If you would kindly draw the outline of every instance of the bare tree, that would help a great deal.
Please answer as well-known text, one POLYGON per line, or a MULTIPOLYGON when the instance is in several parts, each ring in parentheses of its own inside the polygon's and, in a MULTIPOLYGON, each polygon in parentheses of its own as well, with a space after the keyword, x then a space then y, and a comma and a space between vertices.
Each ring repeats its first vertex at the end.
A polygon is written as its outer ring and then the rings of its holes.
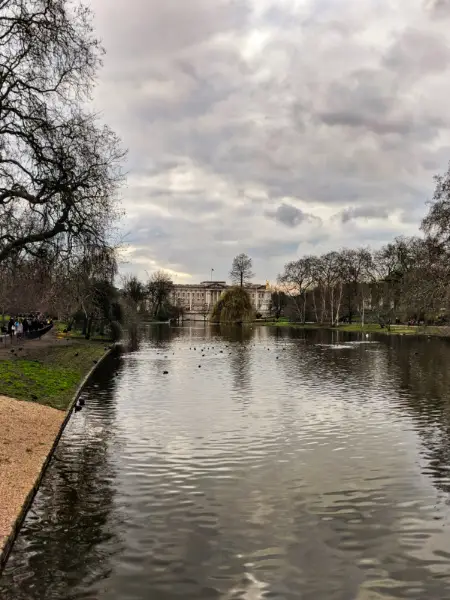
POLYGON ((160 270, 152 274, 147 287, 149 300, 151 307, 152 313, 154 317, 163 317, 169 315, 170 299, 173 288, 173 282, 170 276, 165 272, 160 270))
POLYGON ((84 316, 83 327, 83 335, 89 338, 91 334, 94 319, 101 317, 101 310, 105 305, 105 293, 112 293, 114 278, 117 273, 117 264, 115 252, 108 249, 101 249, 93 248, 90 252, 86 252, 75 264, 69 267, 65 264, 66 272, 66 290, 71 289, 77 305, 77 309, 81 310, 84 316))
POLYGON ((229 274, 230 278, 233 283, 242 287, 247 283, 254 277, 254 273, 252 271, 252 259, 245 254, 246 253, 241 253, 233 259, 232 267, 229 274))
POLYGON ((449 167, 444 175, 437 175, 435 178, 436 186, 432 202, 430 204, 430 208, 428 213, 422 222, 422 229, 428 236, 433 237, 440 242, 443 242, 448 248, 450 245, 450 164, 449 167))
POLYGON ((439 319, 442 310, 448 310, 449 304, 450 280, 450 257, 446 245, 435 238, 428 237, 423 240, 417 240, 413 247, 414 255, 414 264, 403 276, 401 292, 401 302, 408 314, 408 318, 412 318, 417 321, 435 321, 439 319))
POLYGON ((284 291, 280 290, 276 290, 271 293, 270 309, 270 313, 277 319, 280 317, 287 304, 287 295, 284 291))
POLYGON ((117 187, 122 178, 120 166, 123 155, 114 132, 98 125, 96 117, 85 112, 85 101, 89 95, 102 52, 98 42, 92 35, 91 14, 87 8, 64 0, 2 0, 0 8, 0 52, 1 58, 0 81, 0 264, 10 257, 22 252, 36 254, 42 247, 50 244, 60 252, 70 253, 80 246, 107 246, 109 231, 118 213, 115 199, 117 187))
POLYGON ((339 313, 342 296, 342 264, 340 256, 338 252, 331 252, 319 257, 314 257, 311 261, 312 274, 316 289, 314 293, 313 298, 316 314, 320 323, 329 322, 333 324, 339 319, 339 313), (317 309, 316 300, 316 290, 318 294, 320 303, 320 310, 317 309))
POLYGON ((374 258, 374 265, 381 293, 380 303, 383 309, 383 314, 382 321, 391 319, 406 311, 406 307, 404 303, 405 295, 405 291, 408 286, 408 279, 411 272, 416 268, 422 240, 417 237, 397 237, 390 243, 386 245, 376 252, 374 258))
POLYGON ((341 274, 345 292, 346 311, 350 323, 356 311, 361 313, 363 304, 365 303, 365 284, 373 280, 374 272, 374 264, 371 252, 365 248, 350 249, 345 248, 340 251, 341 269, 341 274))
POLYGON ((135 275, 130 275, 122 277, 122 294, 125 299, 134 312, 138 312, 142 309, 142 305, 147 296, 147 291, 145 285, 135 275))
POLYGON ((306 319, 306 299, 308 290, 310 290, 314 282, 314 276, 313 267, 314 261, 313 257, 305 257, 298 260, 287 263, 282 274, 278 276, 278 282, 285 294, 291 298, 296 308, 299 319, 304 322, 306 319))
POLYGON ((422 222, 422 229, 427 236, 423 247, 424 252, 420 255, 420 274, 412 287, 416 289, 414 297, 426 299, 430 310, 434 313, 449 309, 450 296, 450 164, 444 175, 435 176, 436 185, 433 199, 428 213, 422 222), (425 253, 426 259, 422 260, 425 253))

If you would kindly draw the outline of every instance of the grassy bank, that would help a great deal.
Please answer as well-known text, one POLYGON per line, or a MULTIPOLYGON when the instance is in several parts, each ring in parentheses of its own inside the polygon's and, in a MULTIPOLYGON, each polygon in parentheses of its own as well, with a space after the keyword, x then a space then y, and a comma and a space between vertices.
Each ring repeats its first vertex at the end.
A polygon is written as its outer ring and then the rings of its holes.
MULTIPOLYGON (((0 394, 22 400, 32 401, 61 410, 66 410, 76 390, 82 379, 102 356, 105 352, 105 345, 93 342, 87 342, 79 340, 67 342, 53 338, 48 344, 30 341, 24 344, 22 351, 16 346, 14 352, 3 350, 0 359, 0 394)), ((43 336, 42 341, 47 337, 43 336)))
POLYGON ((388 335, 440 335, 438 336, 448 335, 444 328, 436 327, 422 327, 402 325, 392 325, 389 330, 386 328, 381 328, 379 324, 371 323, 366 324, 362 327, 360 323, 344 324, 337 327, 333 327, 329 325, 323 325, 312 323, 303 324, 290 322, 285 320, 261 322, 259 323, 265 326, 288 327, 307 330, 314 329, 323 329, 348 332, 374 333, 388 335))
MULTIPOLYGON (((60 338, 75 340, 85 340, 85 335, 83 334, 82 329, 78 328, 75 325, 70 332, 63 333, 67 328, 67 323, 59 321, 55 323, 54 327, 57 334, 60 338)), ((104 342, 108 342, 110 338, 106 335, 101 335, 96 333, 91 336, 91 341, 104 342)))
POLYGON ((386 328, 381 328, 379 324, 367 324, 362 327, 361 324, 347 324, 333 328, 342 331, 354 332, 377 333, 391 335, 416 335, 425 329, 423 327, 400 325, 391 325, 390 329, 386 328))

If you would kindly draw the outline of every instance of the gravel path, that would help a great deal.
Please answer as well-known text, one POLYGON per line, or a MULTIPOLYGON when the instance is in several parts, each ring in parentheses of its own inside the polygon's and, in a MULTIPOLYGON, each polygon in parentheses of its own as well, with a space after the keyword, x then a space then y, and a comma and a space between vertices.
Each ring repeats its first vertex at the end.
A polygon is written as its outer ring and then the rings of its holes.
POLYGON ((30 402, 23 402, 0 395, 0 552, 22 507, 27 495, 32 488, 37 478, 65 417, 65 412, 30 402))
POLYGON ((26 358, 28 354, 35 353, 52 346, 73 346, 73 340, 69 338, 65 338, 63 334, 58 334, 55 327, 40 338, 31 340, 27 339, 19 340, 13 338, 12 342, 8 335, 6 341, 0 339, 0 359, 11 359, 11 350, 17 352, 19 351, 22 357, 26 358), (21 352, 18 348, 22 348, 21 352))

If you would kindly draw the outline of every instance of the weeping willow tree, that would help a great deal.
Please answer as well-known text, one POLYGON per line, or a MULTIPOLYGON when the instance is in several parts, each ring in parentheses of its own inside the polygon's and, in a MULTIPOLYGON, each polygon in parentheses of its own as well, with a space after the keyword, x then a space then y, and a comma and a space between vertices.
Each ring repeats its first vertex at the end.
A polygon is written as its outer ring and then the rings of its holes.
POLYGON ((239 323, 252 321, 254 318, 254 311, 249 294, 243 287, 232 287, 225 292, 217 302, 212 310, 211 317, 211 322, 230 323, 239 323))

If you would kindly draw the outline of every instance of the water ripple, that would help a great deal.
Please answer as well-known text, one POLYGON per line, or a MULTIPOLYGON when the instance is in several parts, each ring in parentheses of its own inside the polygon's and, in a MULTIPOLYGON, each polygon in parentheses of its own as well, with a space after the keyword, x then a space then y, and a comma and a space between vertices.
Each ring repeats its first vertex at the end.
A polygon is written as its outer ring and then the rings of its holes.
POLYGON ((450 477, 449 347, 444 342, 398 338, 369 339, 332 332, 306 332, 297 330, 186 328, 154 327, 138 352, 128 353, 103 365, 94 382, 85 390, 86 408, 71 419, 0 582, 0 597, 5 600, 143 600, 148 598, 263 599, 349 600, 450 597, 449 507, 450 477))

